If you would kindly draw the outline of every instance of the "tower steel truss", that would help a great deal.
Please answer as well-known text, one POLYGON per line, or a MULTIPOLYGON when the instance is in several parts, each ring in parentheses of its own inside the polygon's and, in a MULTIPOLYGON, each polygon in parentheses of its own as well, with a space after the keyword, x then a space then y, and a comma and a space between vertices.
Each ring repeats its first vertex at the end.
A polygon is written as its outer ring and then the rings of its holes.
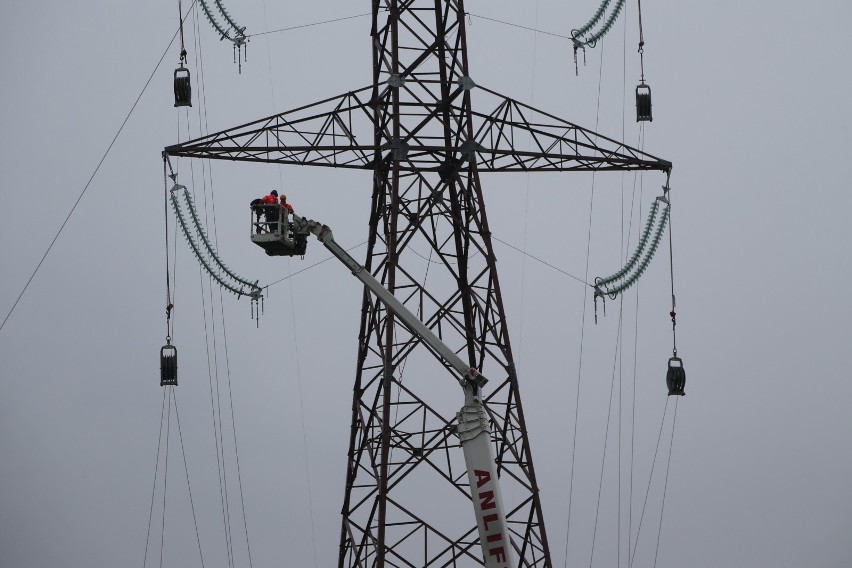
MULTIPOLYGON (((469 72, 463 0, 372 0, 373 81, 368 87, 164 149, 167 155, 232 160, 364 169, 374 172, 366 267, 431 329, 490 380, 485 389, 485 405, 492 423, 492 439, 518 566, 548 567, 552 565, 485 208, 479 172, 521 171, 671 170, 671 163, 476 85, 469 72), (471 104, 475 96, 479 107, 493 110, 481 114, 471 104)), ((483 566, 464 464, 455 431, 461 391, 453 391, 451 371, 365 291, 362 306, 338 567, 483 566)))

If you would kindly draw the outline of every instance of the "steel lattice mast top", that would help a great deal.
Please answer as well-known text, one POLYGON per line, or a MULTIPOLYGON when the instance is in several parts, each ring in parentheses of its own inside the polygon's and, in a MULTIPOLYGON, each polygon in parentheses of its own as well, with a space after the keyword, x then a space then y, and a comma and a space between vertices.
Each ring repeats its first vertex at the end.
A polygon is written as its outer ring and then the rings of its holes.
MULTIPOLYGON (((513 495, 506 511, 519 566, 552 566, 501 295, 479 173, 521 171, 671 170, 671 163, 508 98, 474 83, 468 68, 463 1, 459 0, 372 0, 373 79, 370 86, 164 149, 167 155, 245 161, 365 169, 374 171, 368 247, 364 266, 463 358, 490 379, 484 401, 492 424, 492 440, 504 495, 513 495)), ((467 485, 467 477, 455 430, 460 394, 453 389, 450 370, 421 342, 365 291, 360 327, 338 566, 345 567, 483 565, 467 485)))

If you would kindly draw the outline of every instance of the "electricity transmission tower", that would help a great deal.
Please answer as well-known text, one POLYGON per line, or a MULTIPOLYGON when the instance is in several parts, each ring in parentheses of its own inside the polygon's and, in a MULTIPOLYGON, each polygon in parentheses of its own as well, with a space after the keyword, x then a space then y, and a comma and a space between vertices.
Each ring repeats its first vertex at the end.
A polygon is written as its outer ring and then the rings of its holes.
MULTIPOLYGON (((484 391, 485 405, 492 423, 492 439, 518 566, 548 567, 552 565, 502 299, 479 172, 541 171, 670 170, 670 163, 508 98, 474 83, 468 63, 463 0, 372 0, 372 80, 368 87, 164 149, 171 156, 361 169, 374 173, 366 267, 431 329, 490 380, 484 391)), ((338 567, 483 566, 455 423, 462 396, 449 380, 454 374, 365 291, 362 305, 338 567)))

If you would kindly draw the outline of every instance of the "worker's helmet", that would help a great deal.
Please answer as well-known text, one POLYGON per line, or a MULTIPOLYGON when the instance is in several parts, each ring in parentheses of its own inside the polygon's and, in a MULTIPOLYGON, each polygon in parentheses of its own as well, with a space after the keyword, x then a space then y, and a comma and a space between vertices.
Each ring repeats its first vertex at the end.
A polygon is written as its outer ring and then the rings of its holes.
POLYGON ((271 195, 278 196, 278 194, 277 190, 273 189, 270 193, 271 195))

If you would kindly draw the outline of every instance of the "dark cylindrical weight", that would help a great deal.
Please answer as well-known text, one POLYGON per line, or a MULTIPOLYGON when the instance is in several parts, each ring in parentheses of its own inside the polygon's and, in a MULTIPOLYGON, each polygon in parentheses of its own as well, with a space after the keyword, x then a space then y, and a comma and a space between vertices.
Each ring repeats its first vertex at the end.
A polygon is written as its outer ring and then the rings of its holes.
POLYGON ((684 396, 685 394, 685 372, 681 358, 673 357, 669 360, 666 381, 669 395, 684 396))
POLYGON ((177 350, 175 346, 170 345, 166 345, 161 348, 160 360, 161 366, 161 386, 177 386, 177 350))

